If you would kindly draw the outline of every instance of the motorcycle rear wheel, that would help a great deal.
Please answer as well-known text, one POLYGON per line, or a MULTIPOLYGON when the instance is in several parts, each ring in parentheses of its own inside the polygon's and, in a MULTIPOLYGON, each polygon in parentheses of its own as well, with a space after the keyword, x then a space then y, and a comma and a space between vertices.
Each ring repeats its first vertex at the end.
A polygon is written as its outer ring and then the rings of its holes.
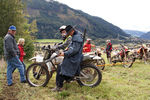
POLYGON ((102 79, 102 75, 100 70, 95 66, 91 64, 89 65, 83 65, 81 66, 81 70, 78 78, 77 81, 80 86, 83 86, 94 87, 99 85, 102 79))

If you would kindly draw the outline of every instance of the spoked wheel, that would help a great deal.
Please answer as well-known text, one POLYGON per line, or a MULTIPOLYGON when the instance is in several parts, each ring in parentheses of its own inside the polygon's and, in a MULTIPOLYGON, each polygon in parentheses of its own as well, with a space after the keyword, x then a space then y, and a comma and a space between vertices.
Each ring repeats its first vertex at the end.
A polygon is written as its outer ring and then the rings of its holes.
POLYGON ((33 63, 35 64, 31 64, 28 68, 26 72, 26 79, 30 86, 38 87, 39 86, 44 86, 42 87, 46 86, 49 81, 50 77, 51 79, 51 73, 50 75, 48 71, 42 64, 38 63, 33 63))
POLYGON ((138 57, 138 55, 136 54, 130 54, 129 57, 131 57, 133 59, 137 59, 138 57))
POLYGON ((128 68, 132 67, 133 64, 135 60, 136 59, 129 56, 127 56, 127 57, 123 59, 123 67, 128 68))
POLYGON ((103 58, 102 59, 98 59, 96 62, 97 67, 101 70, 104 70, 105 66, 105 62, 103 58))
POLYGON ((80 74, 77 81, 80 86, 85 86, 94 87, 100 84, 100 83, 102 79, 102 75, 100 71, 96 66, 90 65, 86 65, 82 66, 82 68, 80 72, 80 74))
POLYGON ((114 56, 112 58, 111 56, 111 61, 114 65, 115 64, 118 62, 119 56, 114 56))

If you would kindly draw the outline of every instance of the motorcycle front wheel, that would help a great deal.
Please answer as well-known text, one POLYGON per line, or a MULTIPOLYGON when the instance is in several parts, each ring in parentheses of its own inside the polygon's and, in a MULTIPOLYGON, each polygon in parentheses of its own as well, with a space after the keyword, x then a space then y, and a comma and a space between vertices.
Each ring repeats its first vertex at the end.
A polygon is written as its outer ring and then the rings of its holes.
POLYGON ((81 70, 78 78, 77 81, 80 86, 83 86, 94 87, 99 85, 102 79, 102 75, 100 71, 96 66, 92 65, 82 65, 81 68, 81 70))
POLYGON ((102 57, 102 59, 98 59, 96 62, 97 67, 101 70, 104 70, 105 66, 105 61, 102 57))
POLYGON ((29 85, 32 86, 37 87, 41 86, 45 87, 48 83, 50 78, 51 78, 52 75, 50 74, 49 73, 47 69, 46 68, 45 66, 44 68, 44 64, 38 63, 34 63, 32 64, 27 68, 26 75, 26 79, 29 85))
POLYGON ((123 67, 128 68, 132 67, 133 64, 135 60, 136 59, 129 56, 127 56, 127 57, 123 59, 123 67))

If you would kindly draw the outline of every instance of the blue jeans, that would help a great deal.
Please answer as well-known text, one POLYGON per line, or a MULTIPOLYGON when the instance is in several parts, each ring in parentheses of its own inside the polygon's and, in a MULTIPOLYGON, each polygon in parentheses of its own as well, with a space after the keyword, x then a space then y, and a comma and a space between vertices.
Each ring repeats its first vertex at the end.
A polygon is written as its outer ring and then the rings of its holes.
POLYGON ((8 85, 11 85, 13 83, 12 80, 12 72, 16 67, 19 71, 20 75, 20 80, 21 82, 26 80, 25 77, 24 71, 24 67, 19 59, 19 58, 20 57, 16 56, 8 60, 7 61, 7 81, 8 85))
MULTIPOLYGON (((26 64, 25 66, 24 62, 20 62, 23 64, 24 68, 24 73, 26 76, 26 64)), ((16 69, 15 67, 12 71, 12 74, 16 69)))

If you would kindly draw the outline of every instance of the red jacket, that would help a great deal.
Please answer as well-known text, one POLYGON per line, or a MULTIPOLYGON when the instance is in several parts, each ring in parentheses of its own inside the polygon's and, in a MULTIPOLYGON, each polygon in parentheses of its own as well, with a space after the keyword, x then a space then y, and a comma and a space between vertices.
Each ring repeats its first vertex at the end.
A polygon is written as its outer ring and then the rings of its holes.
POLYGON ((110 43, 108 43, 106 48, 106 52, 111 51, 112 51, 112 44, 110 43))
POLYGON ((24 49, 22 45, 19 44, 18 46, 20 53, 20 58, 19 58, 21 62, 23 62, 23 58, 25 55, 24 49))
POLYGON ((83 51, 84 53, 87 52, 91 52, 91 44, 87 44, 87 42, 83 47, 83 51))

